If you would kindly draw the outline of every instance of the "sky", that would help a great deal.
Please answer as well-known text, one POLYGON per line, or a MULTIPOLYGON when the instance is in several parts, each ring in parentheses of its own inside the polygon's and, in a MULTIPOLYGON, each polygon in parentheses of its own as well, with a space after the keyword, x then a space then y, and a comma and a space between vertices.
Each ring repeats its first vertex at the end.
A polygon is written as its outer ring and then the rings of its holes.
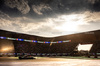
POLYGON ((21 33, 33 35, 45 37, 54 37, 59 36, 72 34, 77 33, 89 31, 95 30, 99 30, 100 28, 100 0, 0 0, 0 29, 5 30, 21 33))

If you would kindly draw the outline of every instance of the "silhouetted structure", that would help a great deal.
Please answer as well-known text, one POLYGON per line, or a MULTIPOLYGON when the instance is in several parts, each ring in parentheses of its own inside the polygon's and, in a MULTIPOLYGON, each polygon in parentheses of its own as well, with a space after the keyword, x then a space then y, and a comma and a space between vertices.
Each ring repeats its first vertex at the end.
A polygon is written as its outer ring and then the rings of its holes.
POLYGON ((9 53, 9 52, 12 53, 12 52, 17 53, 72 53, 76 47, 79 43, 82 44, 93 44, 92 49, 91 47, 90 53, 94 53, 96 58, 96 53, 100 53, 100 30, 93 31, 81 33, 74 34, 62 36, 50 38, 42 37, 31 35, 24 34, 12 32, 3 30, 0 30, 0 36, 8 37, 17 38, 27 39, 32 40, 47 41, 53 41, 51 40, 56 41, 71 40, 71 42, 66 43, 62 43, 52 44, 50 47, 50 44, 44 44, 46 43, 39 44, 41 43, 35 43, 29 42, 19 41, 13 40, 13 41, 5 39, 0 39, 0 51, 1 49, 0 53, 9 53), (7 48, 7 44, 8 45, 12 47, 14 48, 10 51, 5 51, 3 52, 2 49, 5 45, 7 48))

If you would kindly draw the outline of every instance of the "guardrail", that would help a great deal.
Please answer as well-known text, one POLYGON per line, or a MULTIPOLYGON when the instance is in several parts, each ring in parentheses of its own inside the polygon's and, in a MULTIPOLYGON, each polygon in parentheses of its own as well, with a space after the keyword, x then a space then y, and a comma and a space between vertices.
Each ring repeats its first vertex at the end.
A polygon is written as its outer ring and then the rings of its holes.
POLYGON ((21 56, 25 55, 36 56, 70 56, 70 53, 0 53, 1 58, 3 56, 21 56))

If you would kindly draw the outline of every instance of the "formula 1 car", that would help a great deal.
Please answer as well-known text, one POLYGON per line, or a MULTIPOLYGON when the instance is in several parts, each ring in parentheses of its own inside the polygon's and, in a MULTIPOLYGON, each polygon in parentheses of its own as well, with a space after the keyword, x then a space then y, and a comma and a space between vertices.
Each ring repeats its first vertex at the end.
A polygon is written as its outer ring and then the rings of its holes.
POLYGON ((19 57, 19 59, 36 59, 34 57, 26 55, 19 57))

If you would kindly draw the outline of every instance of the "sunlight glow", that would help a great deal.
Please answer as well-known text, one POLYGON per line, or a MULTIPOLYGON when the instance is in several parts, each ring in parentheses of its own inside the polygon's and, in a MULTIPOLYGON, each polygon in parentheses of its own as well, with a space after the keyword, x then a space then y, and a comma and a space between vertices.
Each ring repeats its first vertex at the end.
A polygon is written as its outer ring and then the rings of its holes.
POLYGON ((2 52, 6 52, 12 50, 13 48, 12 47, 8 48, 6 47, 1 49, 2 52))
POLYGON ((64 23, 60 26, 55 28, 60 29, 64 31, 77 31, 78 30, 78 26, 84 24, 85 24, 84 19, 85 15, 79 14, 74 14, 70 15, 63 15, 58 18, 61 22, 62 22, 64 23))

